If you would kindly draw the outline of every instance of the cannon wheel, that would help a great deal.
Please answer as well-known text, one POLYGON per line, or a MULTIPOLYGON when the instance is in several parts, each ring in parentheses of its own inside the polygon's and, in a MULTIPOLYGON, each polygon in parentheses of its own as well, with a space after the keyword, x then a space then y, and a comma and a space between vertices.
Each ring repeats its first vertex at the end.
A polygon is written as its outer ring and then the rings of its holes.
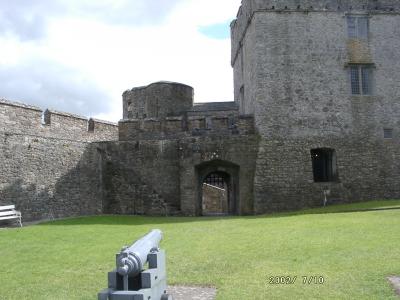
POLYGON ((161 300, 173 300, 173 299, 172 295, 166 294, 164 294, 161 296, 161 300))

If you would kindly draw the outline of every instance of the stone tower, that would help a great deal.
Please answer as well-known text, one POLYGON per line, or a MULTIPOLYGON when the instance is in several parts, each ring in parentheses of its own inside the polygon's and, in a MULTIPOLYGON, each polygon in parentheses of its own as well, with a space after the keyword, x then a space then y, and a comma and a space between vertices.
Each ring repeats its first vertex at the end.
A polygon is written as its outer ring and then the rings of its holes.
POLYGON ((331 203, 396 197, 400 197, 400 165, 399 161, 400 107, 400 2, 393 0, 285 0, 281 1, 265 0, 243 0, 236 20, 231 23, 232 47, 232 65, 234 69, 234 94, 241 113, 254 115, 256 132, 260 135, 254 183, 255 212, 321 205, 326 198, 331 203))
POLYGON ((171 82, 157 82, 147 86, 134 88, 123 93, 123 119, 130 119, 163 118, 171 116, 176 116, 183 115, 184 112, 192 108, 193 104, 193 88, 184 84, 171 82))

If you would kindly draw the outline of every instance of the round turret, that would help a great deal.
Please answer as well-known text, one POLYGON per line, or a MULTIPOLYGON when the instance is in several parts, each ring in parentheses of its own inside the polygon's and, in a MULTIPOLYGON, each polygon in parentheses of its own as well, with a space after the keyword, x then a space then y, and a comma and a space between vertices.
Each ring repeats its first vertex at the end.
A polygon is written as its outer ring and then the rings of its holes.
POLYGON ((190 110, 193 106, 193 88, 187 85, 171 82, 156 82, 144 87, 134 88, 123 93, 123 119, 163 118, 173 116, 181 116, 185 111, 190 110))

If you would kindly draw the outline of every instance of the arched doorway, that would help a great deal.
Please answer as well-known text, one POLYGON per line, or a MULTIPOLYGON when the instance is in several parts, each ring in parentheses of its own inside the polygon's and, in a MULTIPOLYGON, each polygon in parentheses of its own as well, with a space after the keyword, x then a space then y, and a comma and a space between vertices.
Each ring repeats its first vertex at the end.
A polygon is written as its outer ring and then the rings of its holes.
POLYGON ((206 216, 215 215, 234 215, 239 213, 239 178, 239 167, 236 165, 225 161, 217 160, 216 160, 198 165, 196 168, 198 187, 198 214, 206 216))

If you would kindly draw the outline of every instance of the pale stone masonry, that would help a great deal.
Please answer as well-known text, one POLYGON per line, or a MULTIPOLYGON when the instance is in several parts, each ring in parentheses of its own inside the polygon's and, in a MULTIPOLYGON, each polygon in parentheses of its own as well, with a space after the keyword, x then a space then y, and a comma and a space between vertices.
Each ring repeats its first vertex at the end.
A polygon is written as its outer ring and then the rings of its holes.
POLYGON ((187 85, 170 82, 159 82, 125 91, 123 95, 123 118, 117 125, 97 120, 5 101, 0 101, 0 204, 15 204, 27 220, 105 213, 122 214, 203 215, 203 185, 210 174, 219 175, 226 185, 227 202, 223 213, 243 215, 321 206, 326 199, 328 204, 400 197, 400 2, 392 0, 349 1, 333 0, 320 1, 314 0, 243 0, 236 19, 231 24, 232 48, 232 64, 234 76, 234 102, 198 104, 193 103, 193 89, 187 85))
POLYGON ((323 198, 323 190, 330 190, 329 201, 335 203, 387 198, 398 198, 400 194, 399 138, 400 134, 400 1, 341 1, 337 0, 325 1, 270 1, 243 0, 236 20, 231 24, 232 40, 232 65, 234 69, 235 99, 240 108, 240 114, 254 114, 256 130, 260 137, 254 182, 254 207, 257 212, 297 208, 320 205, 323 198), (335 150, 336 179, 324 182, 314 182, 311 150, 327 148, 335 150), (352 94, 351 69, 359 66, 368 66, 370 77, 366 82, 370 89, 368 95, 352 94), (383 137, 386 128, 392 129, 393 136, 389 140, 383 137), (358 28, 354 28, 354 18, 358 18, 358 28))

